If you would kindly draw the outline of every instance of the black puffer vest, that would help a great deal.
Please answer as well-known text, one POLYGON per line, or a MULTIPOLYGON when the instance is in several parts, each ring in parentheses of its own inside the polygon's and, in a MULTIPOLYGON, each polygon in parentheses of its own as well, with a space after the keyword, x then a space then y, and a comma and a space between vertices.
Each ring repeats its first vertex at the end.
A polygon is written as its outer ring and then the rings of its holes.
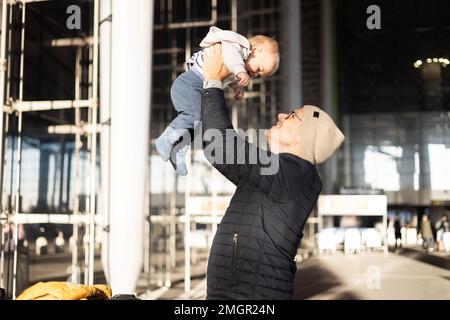
POLYGON ((207 271, 207 299, 291 299, 293 294, 293 281, 297 268, 294 259, 303 234, 304 225, 317 200, 322 188, 322 184, 316 168, 313 164, 294 155, 286 153, 269 155, 279 163, 279 168, 275 174, 263 176, 261 169, 268 166, 259 162, 252 164, 247 161, 243 164, 218 164, 213 161, 218 154, 230 151, 226 147, 234 144, 235 154, 240 150, 245 150, 247 160, 256 147, 230 132, 232 128, 222 90, 213 88, 203 90, 202 107, 202 128, 204 133, 211 128, 219 130, 223 135, 223 139, 214 139, 203 143, 209 150, 205 154, 214 167, 237 186, 235 193, 217 230, 211 249, 207 271))

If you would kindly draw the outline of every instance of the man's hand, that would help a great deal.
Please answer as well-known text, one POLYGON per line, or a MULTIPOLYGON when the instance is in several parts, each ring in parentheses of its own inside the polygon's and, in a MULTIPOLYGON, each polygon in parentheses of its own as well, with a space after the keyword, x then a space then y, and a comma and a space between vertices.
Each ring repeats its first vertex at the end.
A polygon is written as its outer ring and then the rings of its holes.
POLYGON ((241 72, 236 76, 239 80, 239 86, 244 87, 248 86, 250 84, 250 80, 251 78, 249 74, 245 72, 241 72))
POLYGON ((237 88, 233 91, 235 91, 235 96, 233 97, 237 100, 241 100, 244 96, 244 89, 241 87, 235 87, 237 88))
POLYGON ((203 72, 205 80, 219 80, 221 81, 227 77, 231 73, 229 71, 223 63, 222 51, 221 44, 215 44, 209 48, 209 52, 205 52, 204 59, 203 72))

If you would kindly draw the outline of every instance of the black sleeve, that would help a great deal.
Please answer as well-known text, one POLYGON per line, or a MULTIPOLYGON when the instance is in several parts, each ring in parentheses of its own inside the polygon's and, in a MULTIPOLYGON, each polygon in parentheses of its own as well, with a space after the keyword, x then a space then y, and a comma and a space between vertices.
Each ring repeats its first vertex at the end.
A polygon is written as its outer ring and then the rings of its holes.
POLYGON ((284 161, 280 161, 280 157, 265 150, 258 148, 253 144, 247 142, 243 136, 237 134, 233 127, 228 114, 228 109, 225 100, 223 90, 216 88, 203 89, 202 100, 202 129, 204 153, 209 162, 223 175, 237 186, 243 183, 249 182, 257 189, 267 193, 272 197, 278 200, 284 195, 288 195, 295 189, 292 168, 284 161))

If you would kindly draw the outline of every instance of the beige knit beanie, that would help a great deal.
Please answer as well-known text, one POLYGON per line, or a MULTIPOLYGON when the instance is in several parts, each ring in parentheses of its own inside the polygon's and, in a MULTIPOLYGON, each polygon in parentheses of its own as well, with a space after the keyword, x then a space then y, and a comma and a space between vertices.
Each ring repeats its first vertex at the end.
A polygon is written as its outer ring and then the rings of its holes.
POLYGON ((309 161, 314 164, 318 164, 322 163, 335 153, 335 152, 341 145, 345 138, 341 131, 337 127, 334 122, 326 112, 315 106, 305 105, 303 108, 302 123, 300 126, 300 156, 304 159, 309 161))

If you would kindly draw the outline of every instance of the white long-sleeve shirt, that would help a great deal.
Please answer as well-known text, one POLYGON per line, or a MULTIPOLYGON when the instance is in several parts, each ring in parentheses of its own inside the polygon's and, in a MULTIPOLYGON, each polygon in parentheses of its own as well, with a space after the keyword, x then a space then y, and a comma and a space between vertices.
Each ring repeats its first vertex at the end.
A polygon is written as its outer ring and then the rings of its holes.
POLYGON ((209 47, 216 43, 222 43, 222 51, 223 61, 225 65, 232 74, 222 81, 223 87, 231 85, 232 86, 236 86, 237 79, 236 75, 242 72, 247 72, 245 68, 245 61, 251 53, 251 47, 249 41, 244 37, 235 32, 227 30, 222 30, 216 27, 211 27, 206 37, 201 41, 200 46, 204 49, 193 54, 191 58, 187 62, 188 68, 193 70, 203 79, 203 56, 209 49, 209 47))

